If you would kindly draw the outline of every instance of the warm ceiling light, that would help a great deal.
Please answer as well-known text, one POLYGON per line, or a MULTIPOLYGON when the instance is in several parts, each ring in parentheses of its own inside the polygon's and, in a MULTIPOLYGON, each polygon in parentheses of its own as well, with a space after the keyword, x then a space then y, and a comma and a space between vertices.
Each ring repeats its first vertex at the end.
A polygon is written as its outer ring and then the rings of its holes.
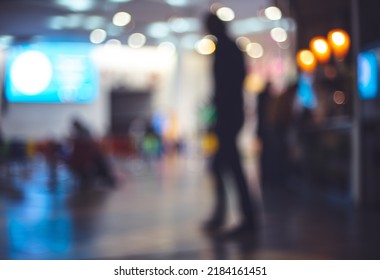
POLYGON ((331 30, 328 34, 328 40, 331 47, 333 51, 334 55, 338 60, 342 60, 347 54, 349 50, 350 46, 350 38, 347 32, 343 30, 337 29, 333 29, 335 30, 331 30))
POLYGON ((208 38, 202 38, 196 45, 196 51, 201 54, 204 55, 211 55, 216 50, 216 46, 213 40, 212 40, 208 38))
POLYGON ((310 43, 310 48, 311 50, 314 54, 317 59, 320 63, 326 63, 330 60, 331 54, 330 46, 329 45, 326 39, 322 37, 316 37, 312 39, 310 43))
POLYGON ((309 50, 300 50, 297 54, 297 62, 300 69, 306 72, 312 72, 315 70, 316 66, 316 60, 314 54, 309 50))

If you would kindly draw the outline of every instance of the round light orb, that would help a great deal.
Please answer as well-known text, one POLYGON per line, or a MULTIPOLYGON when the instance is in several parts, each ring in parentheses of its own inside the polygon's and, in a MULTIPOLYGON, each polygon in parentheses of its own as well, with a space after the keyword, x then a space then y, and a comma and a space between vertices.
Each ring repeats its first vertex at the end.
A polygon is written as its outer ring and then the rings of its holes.
POLYGON ((23 53, 16 57, 11 67, 11 81, 13 85, 17 90, 23 94, 28 95, 37 95, 45 90, 49 85, 52 79, 53 73, 53 68, 51 63, 49 59, 46 55, 41 52, 32 50, 23 53))
POLYGON ((279 20, 282 18, 282 14, 281 10, 278 7, 272 6, 267 8, 264 11, 265 16, 270 20, 279 20))
POLYGON ((117 26, 126 26, 131 20, 131 15, 129 13, 125 12, 117 12, 113 17, 113 24, 117 26))

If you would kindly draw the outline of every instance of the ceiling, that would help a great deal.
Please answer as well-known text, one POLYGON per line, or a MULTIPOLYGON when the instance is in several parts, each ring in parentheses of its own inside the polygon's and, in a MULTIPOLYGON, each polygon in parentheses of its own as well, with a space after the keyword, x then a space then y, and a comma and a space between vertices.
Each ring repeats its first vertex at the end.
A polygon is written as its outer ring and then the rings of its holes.
MULTIPOLYGON (((208 10, 213 1, 205 0, 0 0, 0 36, 4 41, 23 42, 28 42, 32 40, 63 41, 89 41, 89 34, 93 29, 101 28, 107 31, 109 39, 116 38, 123 42, 131 33, 138 32, 146 34, 150 24, 159 22, 166 23, 172 18, 191 18, 190 28, 191 32, 202 32, 202 26, 201 19, 208 10), (121 27, 113 26, 112 21, 113 14, 120 11, 128 12, 132 17, 132 21, 127 26, 121 27)), ((222 0, 221 3, 233 9, 237 20, 256 17, 260 9, 270 6, 273 0, 222 0)), ((171 32, 166 36, 182 36, 187 31, 171 32)), ((158 39, 150 38, 151 42, 158 39)))

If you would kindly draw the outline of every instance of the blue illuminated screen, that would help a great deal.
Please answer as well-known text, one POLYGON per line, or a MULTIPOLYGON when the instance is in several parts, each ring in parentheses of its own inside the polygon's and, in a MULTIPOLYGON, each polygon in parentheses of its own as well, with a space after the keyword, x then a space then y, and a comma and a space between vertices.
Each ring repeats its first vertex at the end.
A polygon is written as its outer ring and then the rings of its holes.
POLYGON ((363 52, 359 54, 358 59, 358 88, 359 94, 362 99, 372 99, 377 97, 378 93, 378 63, 376 53, 372 51, 366 51, 368 52, 363 52))
POLYGON ((91 45, 87 44, 73 43, 41 43, 37 44, 18 45, 9 49, 6 61, 5 86, 5 93, 6 97, 9 102, 19 102, 26 103, 30 102, 41 103, 86 103, 94 101, 98 92, 98 74, 95 66, 90 56, 91 49, 91 45))

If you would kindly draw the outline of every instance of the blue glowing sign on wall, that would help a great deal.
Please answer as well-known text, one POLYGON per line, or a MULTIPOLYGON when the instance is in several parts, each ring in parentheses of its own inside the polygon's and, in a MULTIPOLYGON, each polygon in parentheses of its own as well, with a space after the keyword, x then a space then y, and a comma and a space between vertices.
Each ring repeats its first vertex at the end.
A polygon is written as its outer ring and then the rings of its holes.
POLYGON ((359 94, 362 99, 372 99, 377 97, 378 93, 378 63, 376 54, 371 51, 366 52, 359 53, 358 60, 358 86, 359 94))
POLYGON ((7 100, 11 102, 30 102, 53 103, 85 103, 93 101, 96 97, 98 92, 98 73, 90 57, 91 46, 87 44, 63 43, 43 43, 32 45, 22 45, 16 46, 10 49, 7 56, 6 66, 5 87, 7 100))
POLYGON ((298 102, 304 107, 309 109, 313 109, 317 106, 317 102, 313 88, 313 81, 312 77, 308 74, 302 73, 299 78, 298 89, 297 95, 298 97, 298 102))

